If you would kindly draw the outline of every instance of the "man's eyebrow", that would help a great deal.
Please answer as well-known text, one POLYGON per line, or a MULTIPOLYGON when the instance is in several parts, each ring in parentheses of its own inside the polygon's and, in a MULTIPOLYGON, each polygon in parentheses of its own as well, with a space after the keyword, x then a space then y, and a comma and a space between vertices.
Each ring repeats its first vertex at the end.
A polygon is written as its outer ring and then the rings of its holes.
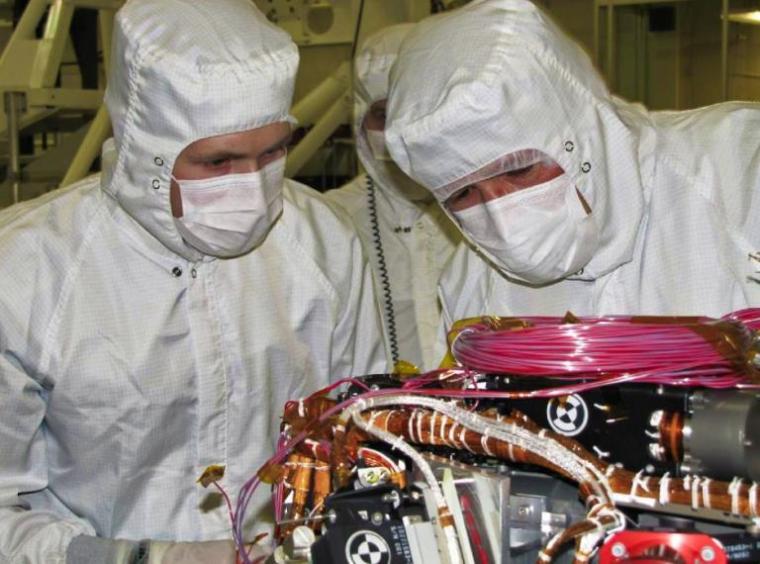
POLYGON ((260 152, 265 153, 274 149, 289 145, 292 138, 292 132, 288 132, 287 134, 282 137, 276 142, 267 147, 260 152))
POLYGON ((228 149, 218 149, 220 150, 193 156, 194 161, 204 161, 202 162, 211 161, 233 159, 241 158, 245 157, 245 153, 235 151, 228 149))

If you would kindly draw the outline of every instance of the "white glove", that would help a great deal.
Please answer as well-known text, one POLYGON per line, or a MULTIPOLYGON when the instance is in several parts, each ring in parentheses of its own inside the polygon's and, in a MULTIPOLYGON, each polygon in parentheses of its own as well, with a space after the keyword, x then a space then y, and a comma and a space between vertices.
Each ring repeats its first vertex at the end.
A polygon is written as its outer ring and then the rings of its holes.
POLYGON ((235 564, 236 552, 234 543, 230 540, 221 540, 219 541, 193 542, 173 542, 151 541, 149 547, 149 558, 146 564, 235 564))
MULTIPOLYGON (((236 564, 236 553, 235 544, 230 540, 220 540, 218 541, 192 542, 180 542, 174 543, 170 542, 152 541, 149 548, 149 558, 146 564, 236 564)), ((264 547, 255 545, 249 554, 249 559, 252 563, 268 555, 268 551, 264 547)))
MULTIPOLYGON (((68 549, 66 564, 236 564, 236 550, 233 540, 225 540, 198 542, 143 541, 139 543, 134 541, 105 539, 83 535, 75 538, 68 549)), ((254 563, 267 557, 269 553, 267 547, 256 544, 249 552, 249 560, 254 563)))

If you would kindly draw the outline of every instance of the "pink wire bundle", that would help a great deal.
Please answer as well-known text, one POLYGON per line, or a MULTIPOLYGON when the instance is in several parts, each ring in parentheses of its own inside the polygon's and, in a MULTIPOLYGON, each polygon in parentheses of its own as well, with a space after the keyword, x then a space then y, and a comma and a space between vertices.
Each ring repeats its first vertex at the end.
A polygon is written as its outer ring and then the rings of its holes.
POLYGON ((466 328, 456 338, 452 347, 453 355, 463 368, 480 372, 497 373, 525 376, 599 380, 617 379, 625 375, 638 382, 720 388, 733 387, 748 381, 747 376, 756 372, 757 339, 756 333, 760 328, 760 309, 746 309, 727 315, 719 320, 708 318, 666 318, 617 316, 568 319, 556 317, 521 317, 528 327, 517 329, 495 330, 483 324, 466 328))

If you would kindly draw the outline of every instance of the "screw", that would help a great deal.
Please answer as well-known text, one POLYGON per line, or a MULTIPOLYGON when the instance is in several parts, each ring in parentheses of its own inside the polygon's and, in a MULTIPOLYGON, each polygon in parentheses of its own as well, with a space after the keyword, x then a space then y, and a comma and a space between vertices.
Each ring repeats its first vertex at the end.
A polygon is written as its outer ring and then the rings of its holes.
POLYGON ((617 558, 623 558, 627 553, 627 549, 623 543, 616 543, 612 546, 611 551, 612 555, 617 558))
POLYGON ((662 410, 658 410, 651 413, 649 421, 649 425, 653 427, 658 427, 662 420, 664 413, 662 410))
POLYGON ((517 512, 518 516, 522 517, 526 517, 530 515, 532 513, 532 509, 531 506, 527 505, 522 505, 518 507, 517 512))
POLYGON ((716 554, 713 548, 709 546, 706 546, 701 549, 700 554, 701 559, 705 562, 711 562, 715 560, 716 554))
POLYGON ((656 460, 661 461, 664 459, 665 449, 660 445, 656 443, 649 443, 648 448, 650 457, 656 460))
POLYGON ((371 516, 371 521, 374 525, 378 526, 382 524, 384 520, 384 515, 380 512, 373 512, 371 516))

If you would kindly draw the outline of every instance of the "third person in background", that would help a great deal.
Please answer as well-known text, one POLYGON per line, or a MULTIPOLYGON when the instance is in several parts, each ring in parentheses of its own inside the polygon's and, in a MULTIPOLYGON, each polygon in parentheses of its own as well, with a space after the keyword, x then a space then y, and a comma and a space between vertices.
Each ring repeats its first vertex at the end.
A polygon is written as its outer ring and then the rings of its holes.
POLYGON ((327 193, 328 199, 347 211, 353 220, 372 267, 392 361, 405 360, 425 369, 434 369, 440 360, 433 351, 441 310, 437 294, 437 285, 444 266, 454 251, 461 238, 455 226, 443 212, 430 193, 407 176, 390 158, 384 141, 385 113, 389 73, 403 39, 414 26, 409 23, 384 28, 367 39, 355 60, 355 105, 354 124, 358 156, 366 172, 344 187, 327 193))

